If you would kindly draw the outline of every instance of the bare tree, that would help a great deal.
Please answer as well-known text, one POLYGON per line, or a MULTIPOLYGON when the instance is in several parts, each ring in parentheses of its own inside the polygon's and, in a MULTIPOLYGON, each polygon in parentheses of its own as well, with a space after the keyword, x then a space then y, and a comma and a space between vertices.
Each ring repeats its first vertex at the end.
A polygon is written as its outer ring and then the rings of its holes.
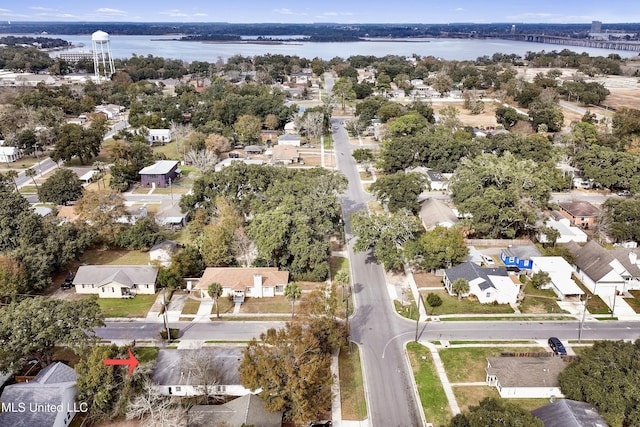
POLYGON ((227 375, 220 365, 213 353, 204 349, 201 349, 194 352, 191 357, 185 358, 183 363, 184 371, 189 373, 190 377, 190 383, 193 384, 199 395, 203 397, 204 405, 222 400, 223 398, 217 388, 220 384, 225 384, 227 375))
POLYGON ((234 232, 232 243, 232 250, 235 257, 241 262, 244 267, 250 267, 257 257, 258 254, 255 242, 248 237, 244 228, 239 226, 234 232))
POLYGON ((208 172, 214 168, 218 161, 218 157, 213 151, 205 149, 203 150, 195 150, 193 149, 185 154, 184 158, 186 162, 192 165, 198 169, 202 173, 208 172))
POLYGON ((318 112, 314 112, 306 115, 303 120, 301 124, 302 127, 305 131, 308 137, 312 137, 318 140, 322 134, 324 129, 324 117, 322 113, 318 112))
POLYGON ((136 419, 140 420, 144 419, 146 425, 152 427, 159 427, 174 426, 181 427, 187 425, 187 411, 178 401, 173 398, 162 395, 148 377, 143 384, 142 390, 129 402, 126 415, 126 420, 131 420, 136 419))

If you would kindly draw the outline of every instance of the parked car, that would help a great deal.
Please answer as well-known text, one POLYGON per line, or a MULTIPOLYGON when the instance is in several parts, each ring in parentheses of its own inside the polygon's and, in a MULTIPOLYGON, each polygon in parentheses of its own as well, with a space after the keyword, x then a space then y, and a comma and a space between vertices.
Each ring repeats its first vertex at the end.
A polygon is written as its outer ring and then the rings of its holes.
POLYGON ((622 190, 615 193, 619 196, 624 197, 631 197, 632 195, 631 191, 627 190, 622 190))
POLYGON ((548 341, 548 343, 549 347, 553 350, 555 354, 560 355, 567 355, 567 352, 562 342, 556 337, 550 337, 548 341))
POLYGON ((73 287, 73 281, 75 277, 75 274, 71 273, 68 273, 68 274, 65 278, 64 282, 61 285, 61 289, 65 290, 73 287))
POLYGON ((482 255, 482 259, 484 264, 491 267, 495 265, 495 262, 493 258, 489 256, 485 255, 482 255))

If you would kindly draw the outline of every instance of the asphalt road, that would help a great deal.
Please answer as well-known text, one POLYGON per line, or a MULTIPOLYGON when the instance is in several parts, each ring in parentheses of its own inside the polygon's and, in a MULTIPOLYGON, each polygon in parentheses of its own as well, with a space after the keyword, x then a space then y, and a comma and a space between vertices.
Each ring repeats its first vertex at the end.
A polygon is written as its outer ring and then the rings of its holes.
POLYGON ((332 122, 338 169, 349 179, 349 186, 343 198, 343 209, 349 253, 356 312, 351 322, 351 339, 360 344, 367 396, 370 425, 390 427, 413 427, 423 425, 418 403, 412 387, 411 374, 404 354, 403 340, 395 338, 406 333, 406 324, 393 313, 387 290, 384 270, 372 257, 370 253, 354 253, 349 217, 351 213, 365 209, 367 201, 370 197, 363 191, 354 159, 351 155, 351 148, 346 131, 342 125, 343 119, 335 117, 332 122))

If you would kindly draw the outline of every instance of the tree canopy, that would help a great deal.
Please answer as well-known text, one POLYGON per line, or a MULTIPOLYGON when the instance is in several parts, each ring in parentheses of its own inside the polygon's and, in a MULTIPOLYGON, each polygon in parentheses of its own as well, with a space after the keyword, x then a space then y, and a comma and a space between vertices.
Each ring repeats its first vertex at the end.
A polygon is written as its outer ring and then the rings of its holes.
POLYGON ((637 397, 640 393, 640 370, 638 366, 640 359, 640 339, 633 343, 620 341, 596 341, 592 347, 585 348, 579 359, 574 361, 560 374, 559 379, 562 392, 567 398, 591 403, 610 426, 625 426, 640 425, 640 401, 637 397))
POLYGON ((71 169, 61 168, 55 171, 38 189, 38 197, 41 202, 49 202, 58 205, 66 205, 68 202, 78 200, 82 195, 83 190, 82 183, 76 174, 71 169))
POLYGON ((531 232, 535 224, 537 208, 545 206, 550 196, 547 170, 531 160, 518 160, 508 151, 501 156, 486 153, 471 159, 462 159, 450 186, 453 192, 453 199, 461 213, 468 214, 472 235, 492 238, 512 238, 531 232))
POLYGON ((57 300, 42 297, 26 298, 20 302, 14 302, 0 310, 0 363, 0 371, 8 371, 13 372, 16 368, 20 368, 26 361, 35 359, 43 368, 52 363, 54 346, 63 342, 77 351, 86 350, 95 337, 93 329, 98 326, 103 326, 100 309, 95 299, 84 299, 75 301, 57 300))
POLYGON ((544 427, 543 421, 535 417, 529 412, 518 405, 503 399, 493 398, 486 397, 476 406, 471 406, 468 411, 462 413, 455 416, 449 425, 451 427, 521 427, 525 426, 530 427, 544 427))

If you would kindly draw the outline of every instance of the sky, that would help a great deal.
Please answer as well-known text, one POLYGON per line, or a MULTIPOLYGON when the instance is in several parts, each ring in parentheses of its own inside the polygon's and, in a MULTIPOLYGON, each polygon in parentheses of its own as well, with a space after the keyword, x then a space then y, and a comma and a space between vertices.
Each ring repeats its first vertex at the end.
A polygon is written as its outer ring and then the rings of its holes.
POLYGON ((467 22, 480 23, 504 22, 523 23, 589 23, 594 20, 610 23, 640 23, 640 1, 634 0, 538 0, 532 1, 510 0, 401 0, 393 1, 371 0, 301 0, 295 1, 251 0, 163 0, 145 1, 135 0, 85 1, 69 0, 26 0, 16 1, 0 0, 0 21, 68 21, 119 22, 170 22, 295 23, 331 22, 336 23, 433 23, 467 22))

